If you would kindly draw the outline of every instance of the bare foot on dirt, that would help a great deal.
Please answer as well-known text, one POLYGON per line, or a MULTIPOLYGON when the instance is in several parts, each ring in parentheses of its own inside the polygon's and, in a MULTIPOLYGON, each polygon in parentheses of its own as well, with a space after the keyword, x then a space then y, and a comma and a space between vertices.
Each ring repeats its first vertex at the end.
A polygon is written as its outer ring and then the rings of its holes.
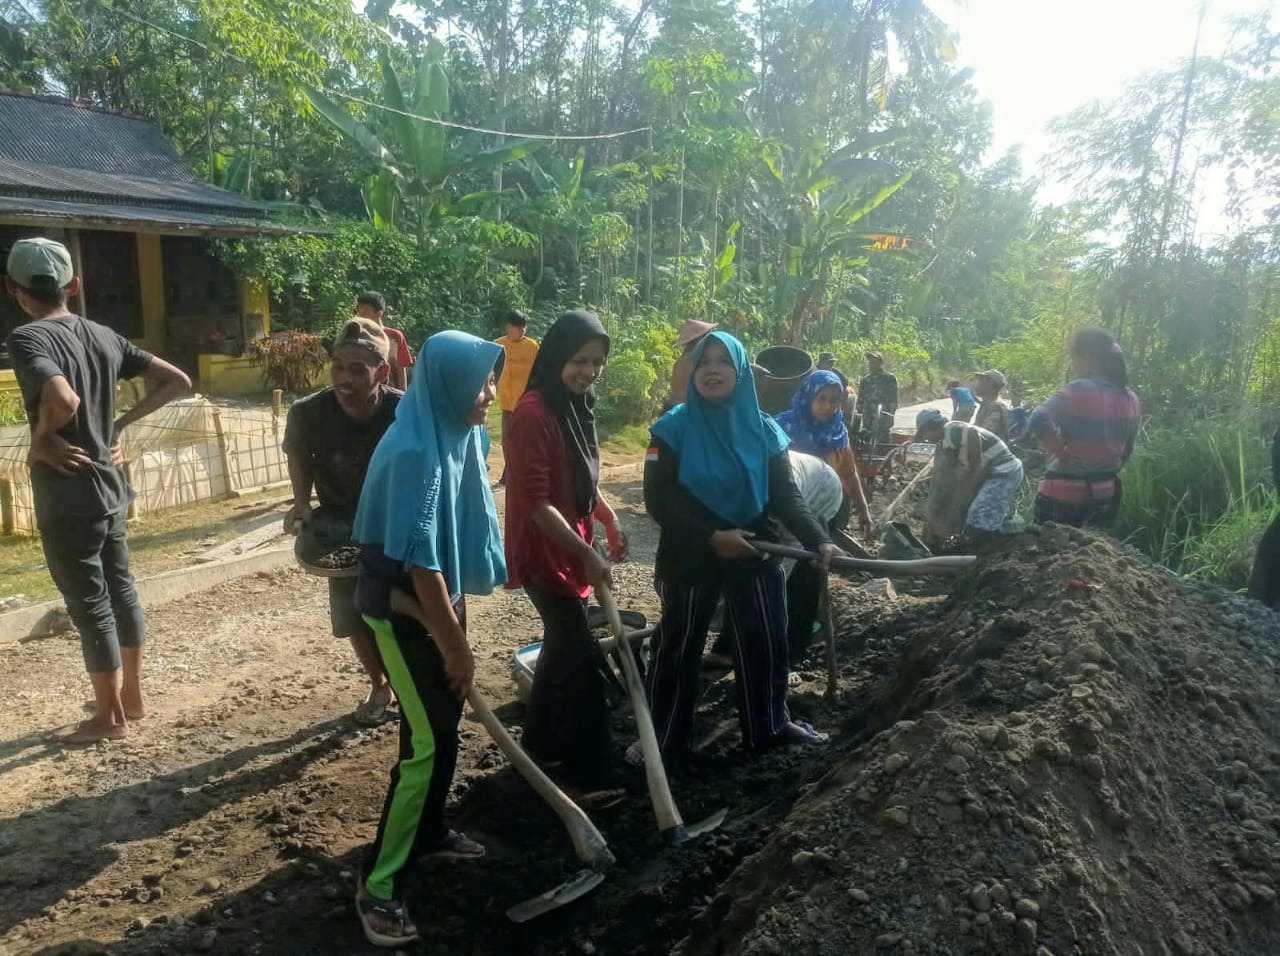
POLYGON ((103 740, 115 740, 124 739, 128 734, 127 724, 102 721, 95 717, 58 728, 51 733, 52 742, 67 745, 77 745, 94 743, 103 740))
MULTIPOLYGON (((144 705, 140 701, 134 706, 125 699, 122 693, 122 701, 126 718, 130 721, 141 720, 147 716, 147 711, 144 705)), ((96 704, 93 700, 87 700, 82 706, 83 712, 91 717, 95 716, 97 711, 96 704)))

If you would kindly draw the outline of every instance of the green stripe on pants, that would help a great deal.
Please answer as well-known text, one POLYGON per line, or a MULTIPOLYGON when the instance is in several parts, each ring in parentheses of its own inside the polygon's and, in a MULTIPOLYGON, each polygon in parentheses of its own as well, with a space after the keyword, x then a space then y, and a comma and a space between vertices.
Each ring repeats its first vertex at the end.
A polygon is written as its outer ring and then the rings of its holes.
POLYGON ((367 881, 368 892, 374 897, 383 900, 393 898, 395 877, 406 865, 416 838, 434 769, 436 745, 426 708, 401 651, 390 620, 363 616, 373 631, 390 681, 411 729, 412 756, 399 762, 399 777, 386 819, 381 846, 367 881))

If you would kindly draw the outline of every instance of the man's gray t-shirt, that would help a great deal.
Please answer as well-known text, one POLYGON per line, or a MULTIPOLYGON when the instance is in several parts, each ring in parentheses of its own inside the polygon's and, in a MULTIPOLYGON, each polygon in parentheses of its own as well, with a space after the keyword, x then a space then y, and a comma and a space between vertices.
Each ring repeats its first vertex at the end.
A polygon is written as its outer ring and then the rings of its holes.
POLYGON ((71 476, 62 476, 43 462, 31 465, 31 476, 38 524, 62 517, 104 517, 126 508, 133 497, 122 468, 110 463, 117 381, 142 375, 154 357, 106 326, 72 315, 55 318, 30 321, 14 330, 6 341, 31 427, 37 426, 43 384, 61 374, 81 401, 74 418, 57 433, 68 442, 84 450, 93 465, 71 476))
POLYGON ((397 408, 403 392, 384 385, 381 403, 371 417, 363 420, 352 418, 343 411, 332 388, 328 387, 297 401, 291 406, 286 421, 283 449, 288 457, 301 456, 307 460, 311 468, 315 492, 321 506, 353 521, 368 467, 377 444, 395 419, 397 408))

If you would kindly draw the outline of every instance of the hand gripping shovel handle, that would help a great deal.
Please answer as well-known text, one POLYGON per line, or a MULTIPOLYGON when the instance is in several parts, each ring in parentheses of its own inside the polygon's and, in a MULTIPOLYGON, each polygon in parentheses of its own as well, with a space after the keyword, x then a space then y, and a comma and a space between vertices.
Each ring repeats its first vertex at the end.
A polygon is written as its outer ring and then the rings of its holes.
POLYGON ((615 640, 613 649, 618 657, 635 718, 644 760, 644 768, 651 800, 660 831, 668 842, 678 844, 687 839, 687 832, 671 794, 650 712, 631 645, 626 635, 614 598, 607 586, 596 586, 596 595, 608 618, 615 640))
MULTIPOLYGON (((848 557, 836 557, 831 560, 831 569, 839 571, 869 572, 901 576, 953 575, 961 573, 974 565, 978 559, 974 555, 959 555, 908 560, 864 559, 848 557)), ((752 540, 751 546, 762 553, 779 557, 813 561, 819 560, 819 555, 800 548, 752 540)))
MULTIPOLYGON (((614 863, 615 859, 604 838, 579 806, 558 788, 512 738, 477 689, 472 686, 467 698, 469 704, 491 737, 518 772, 547 803, 558 816, 568 832, 578 858, 592 867, 602 872, 614 863)), ((391 607, 396 612, 413 618, 426 629, 427 625, 417 600, 403 591, 392 590, 391 607)))

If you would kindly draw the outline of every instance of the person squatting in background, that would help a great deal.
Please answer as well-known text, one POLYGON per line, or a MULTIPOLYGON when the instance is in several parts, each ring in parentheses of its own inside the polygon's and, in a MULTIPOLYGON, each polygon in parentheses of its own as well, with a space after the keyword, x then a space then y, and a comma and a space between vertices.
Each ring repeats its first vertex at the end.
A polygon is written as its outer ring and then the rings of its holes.
POLYGON ((1053 522, 1075 526, 1112 527, 1118 515, 1122 492, 1119 473, 1131 456, 1141 422, 1141 408, 1136 394, 1127 387, 1127 366, 1120 346, 1109 333, 1096 327, 1076 331, 1069 348, 1075 378, 1043 403, 1030 417, 1027 430, 1049 456, 1046 475, 1039 485, 1034 517, 1038 523, 1053 522))
POLYGON ((792 452, 817 457, 830 466, 840 478, 843 490, 842 508, 835 519, 836 527, 844 529, 851 511, 857 514, 861 533, 865 538, 871 535, 872 521, 843 414, 844 384, 836 371, 820 370, 810 374, 793 396, 790 409, 778 415, 776 420, 789 439, 792 452))
POLYGON ((809 512, 792 479, 785 432, 760 409, 747 353, 737 338, 713 331, 695 349, 693 379, 686 400, 654 424, 644 470, 645 508, 661 528, 654 572, 663 615, 652 639, 652 658, 647 683, 658 740, 665 754, 685 754, 689 747, 703 651, 711 618, 722 594, 732 639, 738 709, 744 746, 754 751, 779 743, 825 742, 828 737, 791 718, 786 701, 788 664, 786 592, 780 562, 765 558, 751 546, 750 540, 778 541, 770 517, 780 520, 808 550, 820 552, 826 562, 837 552, 819 521, 809 512))
MULTIPOLYGON (((334 340, 330 369, 331 386, 295 402, 288 412, 283 442, 294 500, 284 519, 285 533, 297 533, 314 518, 310 502, 314 488, 323 520, 352 526, 366 473, 376 446, 395 419, 402 392, 388 385, 390 344, 384 329, 370 318, 352 318, 334 340)), ((370 680, 370 692, 355 710, 355 722, 368 727, 383 722, 393 694, 373 634, 355 606, 356 579, 331 577, 328 581, 331 630, 334 638, 347 639, 370 680)))
POLYGON ((374 945, 400 948, 420 935, 403 899, 405 873, 423 856, 472 859, 484 856, 484 847, 448 827, 443 814, 458 755, 458 725, 474 676, 474 661, 466 633, 465 594, 487 595, 507 578, 496 511, 487 476, 484 424, 496 394, 503 353, 500 346, 459 331, 433 335, 421 350, 421 367, 399 407, 398 415, 374 453, 359 504, 353 538, 360 546, 357 604, 373 633, 401 708, 399 759, 393 770, 376 835, 356 893, 357 910, 367 939, 374 945), (429 627, 391 610, 391 592, 398 587, 414 596, 429 627))
POLYGON ((506 510, 507 589, 523 588, 542 619, 544 632, 521 742, 534 757, 557 770, 568 784, 601 801, 612 798, 612 744, 601 648, 588 627, 587 600, 591 588, 611 584, 609 564, 593 547, 595 521, 603 524, 612 561, 626 560, 627 542, 614 511, 599 491, 600 456, 594 413, 594 387, 608 356, 610 340, 596 314, 574 310, 561 315, 548 332, 533 367, 528 389, 512 414, 506 510))
POLYGON ((1023 469, 1020 461, 998 437, 982 428, 965 422, 949 421, 937 409, 924 409, 917 416, 916 442, 937 443, 935 455, 950 457, 960 470, 935 468, 933 482, 939 482, 946 473, 962 475, 972 479, 951 489, 933 488, 930 493, 975 493, 966 510, 965 534, 974 544, 999 533, 1015 501, 1023 480, 1023 469))
POLYGON ((145 716, 141 679, 146 627, 130 566, 125 518, 133 495, 122 463, 121 431, 190 389, 190 379, 180 369, 140 349, 113 330, 69 312, 68 301, 81 291, 67 247, 47 238, 16 241, 7 260, 6 285, 29 320, 12 331, 6 341, 31 431, 28 459, 36 520, 48 569, 77 629, 94 696, 92 717, 57 729, 53 739, 68 745, 126 737, 129 722, 145 716), (139 376, 153 387, 136 406, 116 418, 117 382, 139 376))
POLYGON ((1006 443, 1010 442, 1010 409, 1001 399, 1001 393, 1008 383, 1005 376, 997 369, 990 369, 976 374, 973 378, 973 391, 980 404, 973 421, 976 426, 986 429, 1006 443))
MULTIPOLYGON (((502 376, 498 384, 498 399, 501 415, 501 440, 504 458, 504 463, 508 452, 508 441, 511 417, 521 397, 524 393, 538 352, 538 343, 526 335, 528 317, 522 310, 512 309, 506 316, 507 333, 495 341, 504 349, 505 362, 502 376)), ((498 483, 503 486, 506 481, 506 464, 498 483)))

